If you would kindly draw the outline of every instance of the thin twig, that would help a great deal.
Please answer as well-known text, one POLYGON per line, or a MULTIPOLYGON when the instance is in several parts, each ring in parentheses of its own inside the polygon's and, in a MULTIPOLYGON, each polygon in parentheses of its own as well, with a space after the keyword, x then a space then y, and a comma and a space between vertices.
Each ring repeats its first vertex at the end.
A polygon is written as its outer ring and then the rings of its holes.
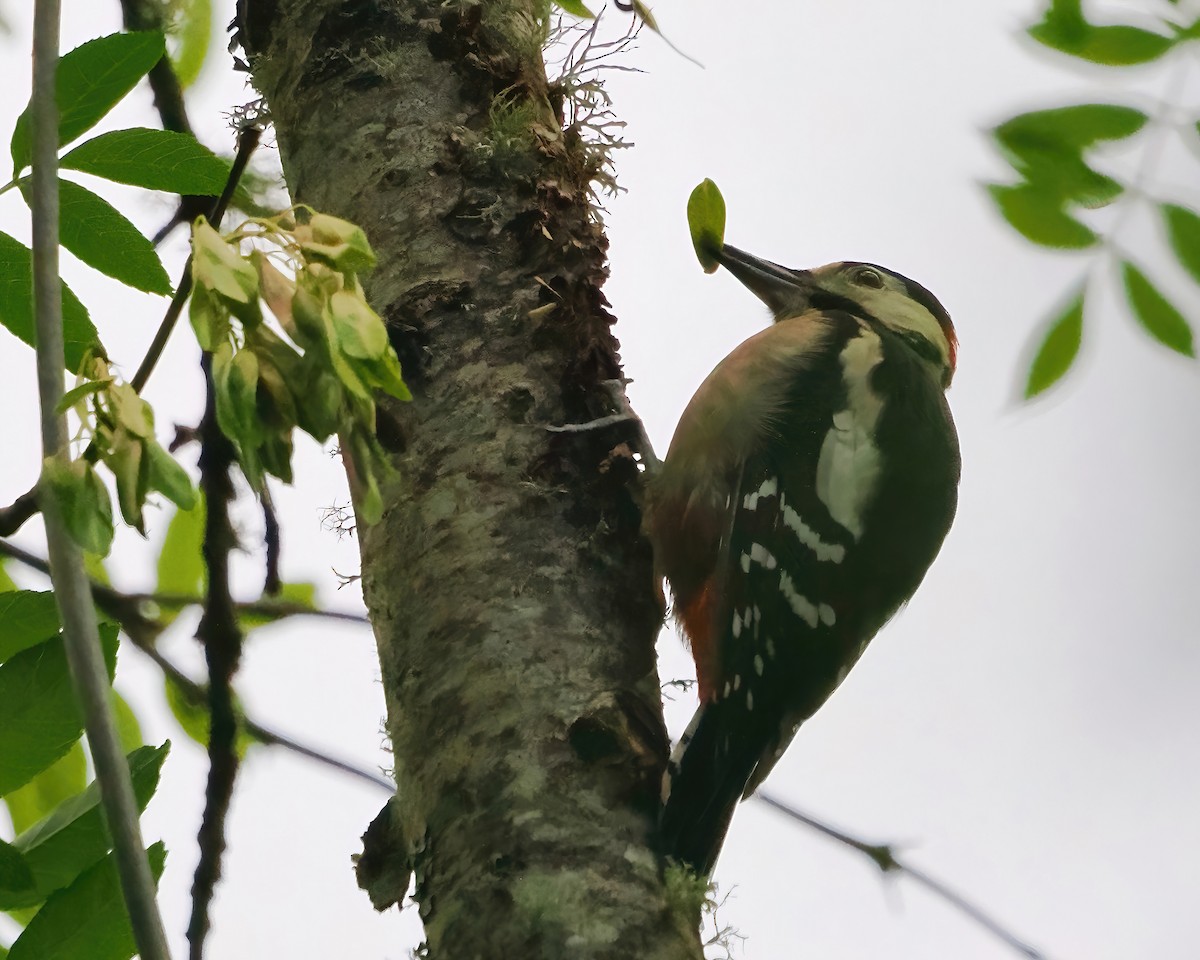
MULTIPOLYGON (((191 258, 190 254, 185 262, 179 284, 150 345, 130 383, 137 394, 141 392, 153 371, 185 305, 192 289, 191 258)), ((255 126, 242 129, 238 143, 238 151, 222 194, 211 212, 211 220, 215 225, 220 222, 231 201, 237 185, 261 136, 261 130, 255 126)), ((9 507, 0 508, 0 537, 12 536, 40 509, 36 485, 18 497, 9 507)), ((90 443, 82 455, 90 461, 96 458, 95 448, 90 443)))
POLYGON ((264 542, 266 550, 266 570, 263 591, 265 597, 277 597, 283 587, 280 573, 281 539, 280 527, 269 488, 265 480, 259 498, 264 520, 264 542))
MULTIPOLYGON (((369 619, 361 614, 312 608, 299 603, 277 600, 235 602, 235 609, 240 619, 245 615, 286 617, 302 616, 333 620, 361 625, 369 625, 369 619)), ((205 599, 199 595, 162 593, 122 592, 92 579, 89 584, 99 606, 102 597, 108 602, 140 606, 149 603, 173 611, 202 604, 205 599)), ((0 539, 0 556, 7 556, 38 572, 49 575, 49 565, 47 561, 4 539, 0 539)))
POLYGON ((210 721, 208 744, 209 767, 205 806, 198 834, 199 858, 192 886, 192 908, 187 932, 191 960, 202 959, 206 935, 210 926, 209 910, 221 869, 222 856, 226 845, 225 824, 237 773, 238 759, 236 749, 237 723, 231 682, 240 661, 242 637, 230 590, 229 555, 236 542, 229 516, 229 505, 234 493, 230 472, 237 459, 235 448, 218 423, 212 352, 204 352, 201 363, 206 383, 206 405, 200 428, 200 486, 206 504, 202 553, 207 575, 207 597, 197 634, 204 646, 208 675, 208 698, 210 721))
MULTIPOLYGON (((174 683, 188 702, 207 709, 207 690, 158 650, 156 642, 169 624, 146 614, 144 607, 147 601, 172 606, 161 602, 163 597, 150 594, 124 593, 93 580, 91 584, 93 598, 99 610, 116 621, 125 635, 174 683)), ((395 790, 394 784, 382 776, 325 753, 265 726, 243 714, 240 719, 241 728, 258 742, 282 748, 328 767, 364 780, 391 792, 395 790)), ((40 573, 49 575, 49 565, 47 561, 0 539, 0 555, 7 556, 40 573)), ((339 617, 367 623, 366 618, 345 614, 333 614, 339 617)), ((324 612, 305 610, 299 612, 320 614, 324 612)), ((191 598, 189 603, 198 603, 199 599, 191 598)), ((253 605, 238 605, 240 610, 253 605)))
POLYGON ((760 791, 753 795, 756 799, 806 826, 862 853, 872 860, 883 873, 895 872, 906 875, 986 929, 1016 951, 1030 960, 1047 960, 1046 955, 1017 937, 979 907, 945 884, 919 869, 901 861, 895 854, 893 844, 871 844, 854 837, 806 814, 788 804, 760 791))
MULTIPOLYGON (((138 951, 145 960, 170 960, 165 933, 157 908, 155 884, 144 849, 137 804, 111 706, 110 688, 81 551, 69 536, 56 498, 45 496, 43 506, 54 592, 63 628, 64 645, 94 764, 122 891, 138 951)), ((61 8, 58 0, 36 0, 33 31, 32 154, 31 206, 33 239, 33 285, 37 363, 43 457, 68 470, 68 439, 65 414, 55 412, 63 394, 64 349, 58 257, 59 200, 57 175, 58 115, 55 97, 61 8)))

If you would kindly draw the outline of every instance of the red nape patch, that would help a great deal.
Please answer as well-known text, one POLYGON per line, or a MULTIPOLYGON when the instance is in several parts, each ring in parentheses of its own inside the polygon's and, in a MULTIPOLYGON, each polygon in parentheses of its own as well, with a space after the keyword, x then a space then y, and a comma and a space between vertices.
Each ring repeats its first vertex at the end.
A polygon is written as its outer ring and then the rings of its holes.
POLYGON ((702 703, 714 700, 717 680, 716 646, 713 627, 714 582, 711 576, 687 603, 677 607, 676 618, 689 642, 696 668, 699 688, 699 698, 702 703))

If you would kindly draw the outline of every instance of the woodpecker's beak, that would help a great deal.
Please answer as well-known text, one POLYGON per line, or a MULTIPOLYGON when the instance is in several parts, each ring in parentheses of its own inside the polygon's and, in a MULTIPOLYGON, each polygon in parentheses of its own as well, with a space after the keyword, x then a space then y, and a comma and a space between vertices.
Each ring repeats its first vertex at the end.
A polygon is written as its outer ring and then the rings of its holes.
POLYGON ((726 244, 717 255, 718 262, 726 268, 744 285, 764 302, 777 316, 784 311, 793 309, 813 292, 815 285, 811 271, 790 269, 752 255, 726 244))

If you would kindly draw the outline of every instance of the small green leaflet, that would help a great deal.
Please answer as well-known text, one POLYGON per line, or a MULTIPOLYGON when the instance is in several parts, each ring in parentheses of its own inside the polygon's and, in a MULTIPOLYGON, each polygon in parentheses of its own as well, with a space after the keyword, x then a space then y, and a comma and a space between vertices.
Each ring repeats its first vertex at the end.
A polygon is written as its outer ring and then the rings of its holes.
POLYGON ((687 205, 687 218, 692 241, 698 259, 706 273, 712 273, 720 266, 717 257, 723 247, 726 217, 726 209, 724 199, 714 181, 706 178, 690 194, 687 205))
MULTIPOLYGON (((0 666, 0 758, 0 797, 18 788, 64 755, 81 734, 82 724, 71 684, 63 641, 58 637, 20 652, 0 666)), ((101 626, 101 637, 110 680, 115 669, 117 633, 115 628, 101 626)))
MULTIPOLYGON (((128 219, 105 200, 86 188, 71 181, 60 179, 60 243, 82 261, 97 270, 136 289, 146 292, 169 295, 173 292, 171 282, 151 242, 128 219)), ((30 180, 26 178, 18 182, 22 195, 29 201, 30 180)))
POLYGON ((1127 296, 1138 322, 1159 342, 1177 352, 1190 357, 1195 357, 1192 331, 1181 313, 1163 295, 1140 270, 1128 261, 1121 261, 1122 275, 1127 296))
POLYGON ((556 5, 569 14, 585 19, 594 19, 595 15, 579 0, 554 0, 556 5))
POLYGON ((1163 55, 1172 47, 1174 39, 1134 27, 1123 25, 1095 26, 1084 19, 1078 0, 1055 0, 1047 11, 1043 21, 1029 28, 1028 33, 1033 39, 1054 50, 1095 63, 1113 66, 1131 65, 1149 62, 1163 55))
POLYGON ((53 593, 48 591, 11 591, 0 594, 0 664, 23 650, 54 637, 60 629, 58 613, 53 593))
POLYGON ((1191 210, 1176 205, 1162 204, 1161 209, 1166 223, 1169 240, 1178 260, 1196 282, 1200 284, 1200 216, 1191 210))
MULTIPOLYGON (((110 111, 164 55, 165 47, 162 35, 156 31, 115 34, 89 41, 62 56, 57 64, 56 99, 59 111, 59 146, 71 142, 92 127, 110 111)), ((29 125, 29 107, 25 108, 17 121, 10 145, 14 178, 29 165, 31 153, 29 125)))
POLYGON ((1063 211, 1061 198, 1049 191, 1039 189, 1032 184, 1008 185, 990 184, 988 189, 1005 220, 1019 232, 1034 243, 1053 248, 1081 249, 1094 245, 1098 239, 1096 233, 1063 211))
POLYGON ((220 195, 228 178, 229 163, 214 154, 189 134, 145 128, 131 128, 101 134, 84 142, 66 154, 60 161, 62 168, 76 170, 116 182, 177 194, 220 195))
POLYGON ((204 63, 210 46, 213 16, 211 0, 178 0, 173 5, 174 21, 169 29, 171 50, 170 55, 176 76, 182 88, 187 89, 196 80, 204 63))
POLYGON ((1030 399, 1048 389, 1064 376, 1075 360, 1081 345, 1084 301, 1084 292, 1082 288, 1064 310, 1054 317, 1039 333, 1040 343, 1030 367, 1024 394, 1026 399, 1030 399))
MULTIPOLYGON (((198 602, 204 582, 204 568, 201 552, 205 517, 203 499, 198 497, 195 505, 191 510, 177 509, 168 525, 157 564, 157 580, 155 592, 162 595, 192 597, 198 602)), ((172 608, 167 613, 168 619, 173 619, 176 611, 172 608)))
MULTIPOLYGON (((114 855, 110 854, 85 871, 68 887, 55 893, 36 914, 11 948, 8 960, 130 960, 136 949, 132 931, 121 892, 114 855)), ((159 841, 146 850, 155 881, 161 876, 166 854, 164 845, 159 841)))
MULTIPOLYGON (((0 323, 14 335, 28 345, 33 346, 34 326, 32 299, 32 253, 29 248, 12 237, 0 231, 0 323)), ((103 352, 96 329, 92 323, 86 309, 65 283, 61 285, 66 369, 72 373, 77 372, 86 352, 91 348, 103 352)))
POLYGON ((6 795, 2 802, 7 806, 14 833, 20 834, 56 809, 60 803, 83 790, 87 783, 87 767, 82 742, 76 741, 69 751, 61 758, 36 776, 22 787, 6 795))

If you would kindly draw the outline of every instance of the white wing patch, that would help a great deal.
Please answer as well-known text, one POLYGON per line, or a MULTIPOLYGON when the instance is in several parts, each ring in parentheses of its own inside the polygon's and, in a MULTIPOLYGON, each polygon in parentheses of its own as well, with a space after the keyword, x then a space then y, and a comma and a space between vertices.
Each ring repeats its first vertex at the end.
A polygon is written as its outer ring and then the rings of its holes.
POLYGON ((848 341, 840 356, 847 393, 847 406, 833 415, 833 424, 823 441, 816 472, 816 493, 834 519, 858 539, 863 533, 863 513, 874 495, 881 468, 879 451, 874 441, 876 427, 883 405, 883 399, 871 389, 869 381, 872 372, 883 360, 881 339, 864 323, 860 323, 860 333, 848 341))

